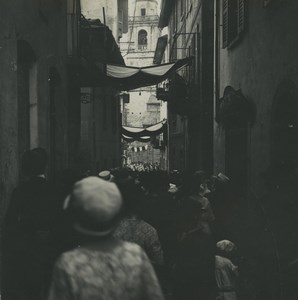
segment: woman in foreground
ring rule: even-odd
[[[87,300],[130,300],[137,299],[160,300],[164,299],[157,279],[150,261],[144,252],[138,245],[116,239],[112,234],[120,218],[122,202],[121,194],[115,184],[95,177],[89,177],[76,183],[71,194],[66,198],[65,207],[73,217],[73,224],[80,237],[80,246],[61,255],[55,265],[48,300],[62,300],[66,299]]]

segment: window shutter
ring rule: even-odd
[[[223,22],[222,33],[223,43],[222,47],[225,48],[228,46],[228,16],[229,0],[223,0],[223,6],[222,10]]]
[[[238,34],[242,33],[244,31],[245,21],[245,0],[238,0]]]

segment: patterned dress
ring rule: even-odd
[[[151,264],[148,258],[142,249],[137,245],[127,242],[120,241],[111,251],[101,251],[90,248],[81,247],[65,253],[61,255],[55,265],[52,282],[49,295],[48,300],[68,300],[72,299],[79,300],[154,300],[164,300],[163,296],[157,279]]]
[[[215,276],[219,293],[219,300],[237,300],[236,287],[236,279],[238,275],[238,267],[233,264],[230,259],[220,256],[216,255],[215,258]]]
[[[115,238],[116,237],[122,240],[130,242],[135,243],[142,247],[145,251],[151,261],[155,265],[163,265],[163,253],[157,232],[153,226],[142,220],[134,216],[133,216],[129,218],[124,218],[119,224],[113,234]]]

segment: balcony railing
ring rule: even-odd
[[[144,51],[142,50],[147,50],[147,45],[140,45],[139,43],[138,48],[138,49]]]
[[[143,22],[145,21],[152,22],[156,21],[157,22],[159,21],[159,17],[156,15],[147,15],[143,16],[129,16],[128,19],[129,22]]]

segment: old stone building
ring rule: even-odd
[[[88,19],[100,19],[102,23],[109,27],[117,43],[121,37],[123,33],[127,33],[128,27],[128,0],[102,0],[98,1],[90,0],[81,0],[81,10],[83,15]]]
[[[267,284],[271,286],[270,299],[279,299],[281,293],[286,300],[294,297],[289,286],[289,273],[288,264],[295,259],[297,251],[297,204],[295,200],[297,193],[297,95],[297,72],[298,62],[297,58],[298,42],[296,35],[298,5],[297,1],[279,1],[275,0],[253,1],[240,1],[223,0],[215,2],[216,14],[215,43],[215,61],[216,65],[214,77],[215,95],[214,102],[218,116],[214,122],[214,171],[224,170],[236,184],[240,193],[251,203],[261,205],[269,221],[266,225],[273,233],[277,242],[275,250],[279,254],[281,267],[272,272],[279,280],[282,286],[274,285],[268,279]]]
[[[82,17],[79,0],[57,1],[19,1],[1,1],[0,8],[0,59],[1,63],[0,116],[0,177],[1,221],[7,207],[12,191],[22,178],[20,161],[24,150],[36,147],[44,147],[49,155],[49,165],[46,176],[55,182],[59,173],[63,170],[71,168],[81,172],[90,167],[111,167],[120,164],[120,111],[117,93],[114,88],[110,87],[105,77],[104,67],[107,62],[124,63],[114,37],[108,27],[101,23],[93,23]],[[82,151],[87,143],[90,144],[87,155]],[[105,86],[104,91],[95,88]],[[100,160],[102,165],[97,165]]]
[[[170,96],[168,103],[169,141],[169,166],[171,170],[176,169],[183,170],[188,169],[193,170],[201,168],[212,173],[213,161],[213,121],[209,117],[213,112],[213,19],[209,17],[213,15],[213,5],[212,1],[202,1],[182,0],[172,1],[162,0],[159,27],[163,28],[168,26],[168,52],[169,62],[188,57],[192,57],[192,61],[190,65],[179,72],[176,77],[171,78],[169,87],[166,88]]]
[[[158,28],[159,16],[159,2],[156,0],[145,1],[147,0],[135,0],[129,2],[129,9],[128,32],[120,41],[121,51],[127,66],[143,67],[152,65],[157,41],[160,35],[160,29]],[[124,125],[135,127],[144,127],[160,122],[161,118],[166,116],[166,106],[156,99],[156,92],[155,85],[151,87],[145,87],[138,89],[129,92],[130,98],[129,103],[124,105],[123,113],[124,117],[123,121]],[[128,154],[132,162],[142,161],[145,162],[161,162],[160,149],[154,149],[152,143],[143,143],[135,141],[128,146]],[[147,144],[147,149],[144,153],[138,152],[134,152],[134,149],[140,149]],[[165,160],[161,164],[166,165]]]
[[[107,63],[122,65],[124,64],[117,42],[125,28],[125,22],[122,16],[127,15],[127,4],[124,12],[126,0],[112,1],[99,1],[98,2],[81,0],[82,12],[84,16],[84,21],[81,26],[81,41],[82,57],[90,63],[94,65],[94,75],[89,76],[91,80],[84,80],[81,84],[80,125],[80,146],[79,157],[85,168],[95,173],[101,170],[113,168],[120,165],[121,149],[120,141],[121,121],[119,91],[116,87],[111,85],[105,77],[105,67]]]
[[[49,176],[53,177],[56,172],[68,166],[69,162],[73,159],[77,136],[75,130],[77,121],[69,104],[79,98],[79,94],[73,86],[69,76],[68,62],[72,59],[76,59],[79,55],[78,32],[80,16],[80,2],[75,0],[63,1],[20,1],[2,1],[0,5],[0,59],[1,63],[0,114],[0,141],[1,145],[0,158],[0,183],[1,213],[5,211],[12,190],[17,184],[20,178],[20,158],[25,149],[42,146],[48,151],[50,160],[49,171]],[[73,91],[74,97],[70,97],[69,88]]]
[[[248,298],[263,299],[290,299],[298,293],[295,283],[298,274],[292,263],[296,259],[297,247],[297,215],[298,207],[296,201],[297,187],[297,58],[296,54],[298,45],[295,30],[297,21],[298,3],[294,1],[267,0],[259,1],[232,0],[196,1],[169,1],[163,0],[159,26],[169,26],[168,45],[170,60],[183,57],[188,53],[194,57],[193,63],[186,72],[180,72],[178,79],[172,79],[172,88],[170,83],[168,96],[170,136],[170,168],[191,169],[190,163],[211,173],[225,173],[230,179],[234,203],[225,205],[234,212],[225,211],[225,219],[231,222],[230,232],[252,263],[259,266],[252,277],[247,279],[251,286],[246,292]],[[186,89],[180,98],[184,99],[183,106],[175,97],[175,83],[181,83],[179,90]],[[196,115],[193,116],[185,109],[188,105]],[[195,88],[195,97],[191,96],[193,83]]]

